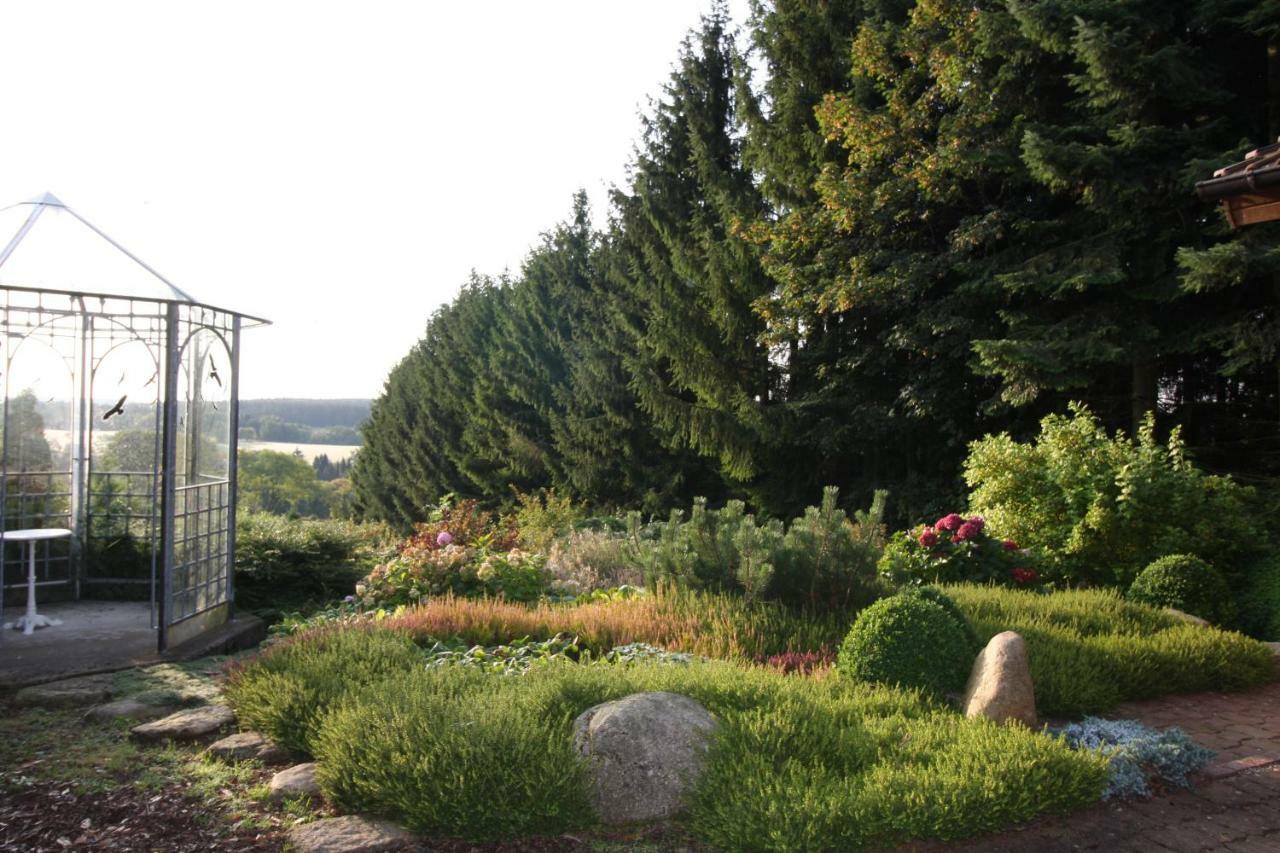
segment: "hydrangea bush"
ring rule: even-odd
[[[1089,717],[1080,722],[1069,725],[1057,731],[1072,748],[1099,752],[1109,759],[1109,782],[1103,794],[1103,800],[1115,798],[1149,797],[1152,793],[1151,783],[1155,782],[1184,788],[1191,787],[1190,776],[1204,767],[1214,755],[1213,751],[1196,744],[1182,729],[1172,728],[1160,731],[1133,720],[1111,720]]]
[[[968,582],[991,583],[1021,588],[1034,587],[1041,579],[1040,572],[1033,564],[1031,554],[1012,540],[992,535],[981,515],[965,517],[955,512],[938,519],[934,524],[894,533],[877,566],[883,579],[895,585]]]

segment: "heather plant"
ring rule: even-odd
[[[1107,786],[1102,795],[1103,800],[1152,796],[1151,782],[1185,788],[1191,787],[1190,776],[1202,768],[1215,755],[1212,751],[1197,744],[1181,729],[1173,728],[1160,731],[1133,720],[1107,720],[1089,717],[1082,721],[1065,726],[1057,732],[1071,748],[1095,751],[1107,759],[1109,773]]]
[[[966,518],[956,513],[951,513],[937,520],[934,524],[895,533],[884,550],[877,567],[883,579],[894,586],[917,584],[970,582],[999,584],[1005,586],[1030,587],[1041,580],[1033,555],[1012,540],[992,535],[983,517],[976,515]]]
[[[1072,404],[1069,415],[1051,415],[1042,420],[1040,435],[1031,443],[1019,443],[1006,434],[987,437],[971,444],[964,475],[971,489],[970,504],[995,530],[1042,555],[1047,570],[1065,581],[1127,587],[1146,564],[1168,553],[1194,554],[1232,575],[1267,543],[1252,513],[1253,491],[1225,477],[1206,474],[1191,462],[1178,429],[1174,429],[1165,445],[1156,440],[1154,419],[1149,415],[1134,440],[1119,432],[1112,438],[1084,405]]]
[[[1131,600],[1158,607],[1172,607],[1219,625],[1234,625],[1235,609],[1230,592],[1224,579],[1214,568],[1199,558],[1189,555],[1169,555],[1152,562],[1138,574],[1126,595]]]

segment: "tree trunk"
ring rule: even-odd
[[[1132,364],[1131,416],[1133,436],[1137,434],[1147,413],[1156,409],[1158,373],[1155,361],[1139,361]]]

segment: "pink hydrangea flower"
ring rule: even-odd
[[[453,542],[453,536],[447,531],[441,531],[436,538],[437,545],[441,547],[447,546]]]
[[[1017,543],[1010,539],[1005,539],[1002,543],[1002,547],[1007,551],[1014,551],[1019,549]]]
[[[933,528],[927,527],[918,535],[918,540],[920,545],[927,548],[932,548],[938,543],[939,538],[936,532]]]
[[[975,515],[968,520],[968,523],[976,525],[978,532],[981,533],[985,527],[985,519],[981,516]]]
[[[1016,583],[1023,585],[1033,582],[1038,578],[1038,573],[1033,569],[1023,567],[1013,568],[1011,574]]]
[[[951,531],[957,531],[964,522],[964,519],[958,513],[951,513],[938,520],[934,525],[938,530]]]
[[[981,527],[969,521],[962,523],[953,535],[954,541],[966,541],[976,538],[981,532]]]

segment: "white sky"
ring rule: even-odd
[[[515,271],[540,234],[568,215],[573,191],[587,188],[601,222],[608,184],[620,182],[639,128],[638,112],[665,82],[683,36],[710,7],[710,0],[487,0],[483,2],[124,2],[8,2],[0,6],[0,206],[51,191],[183,289],[204,301],[267,317],[276,325],[245,333],[242,397],[362,397],[378,395],[387,373],[421,335],[430,312],[451,298],[472,268],[485,272]],[[746,20],[746,0],[732,0],[734,22]]]

